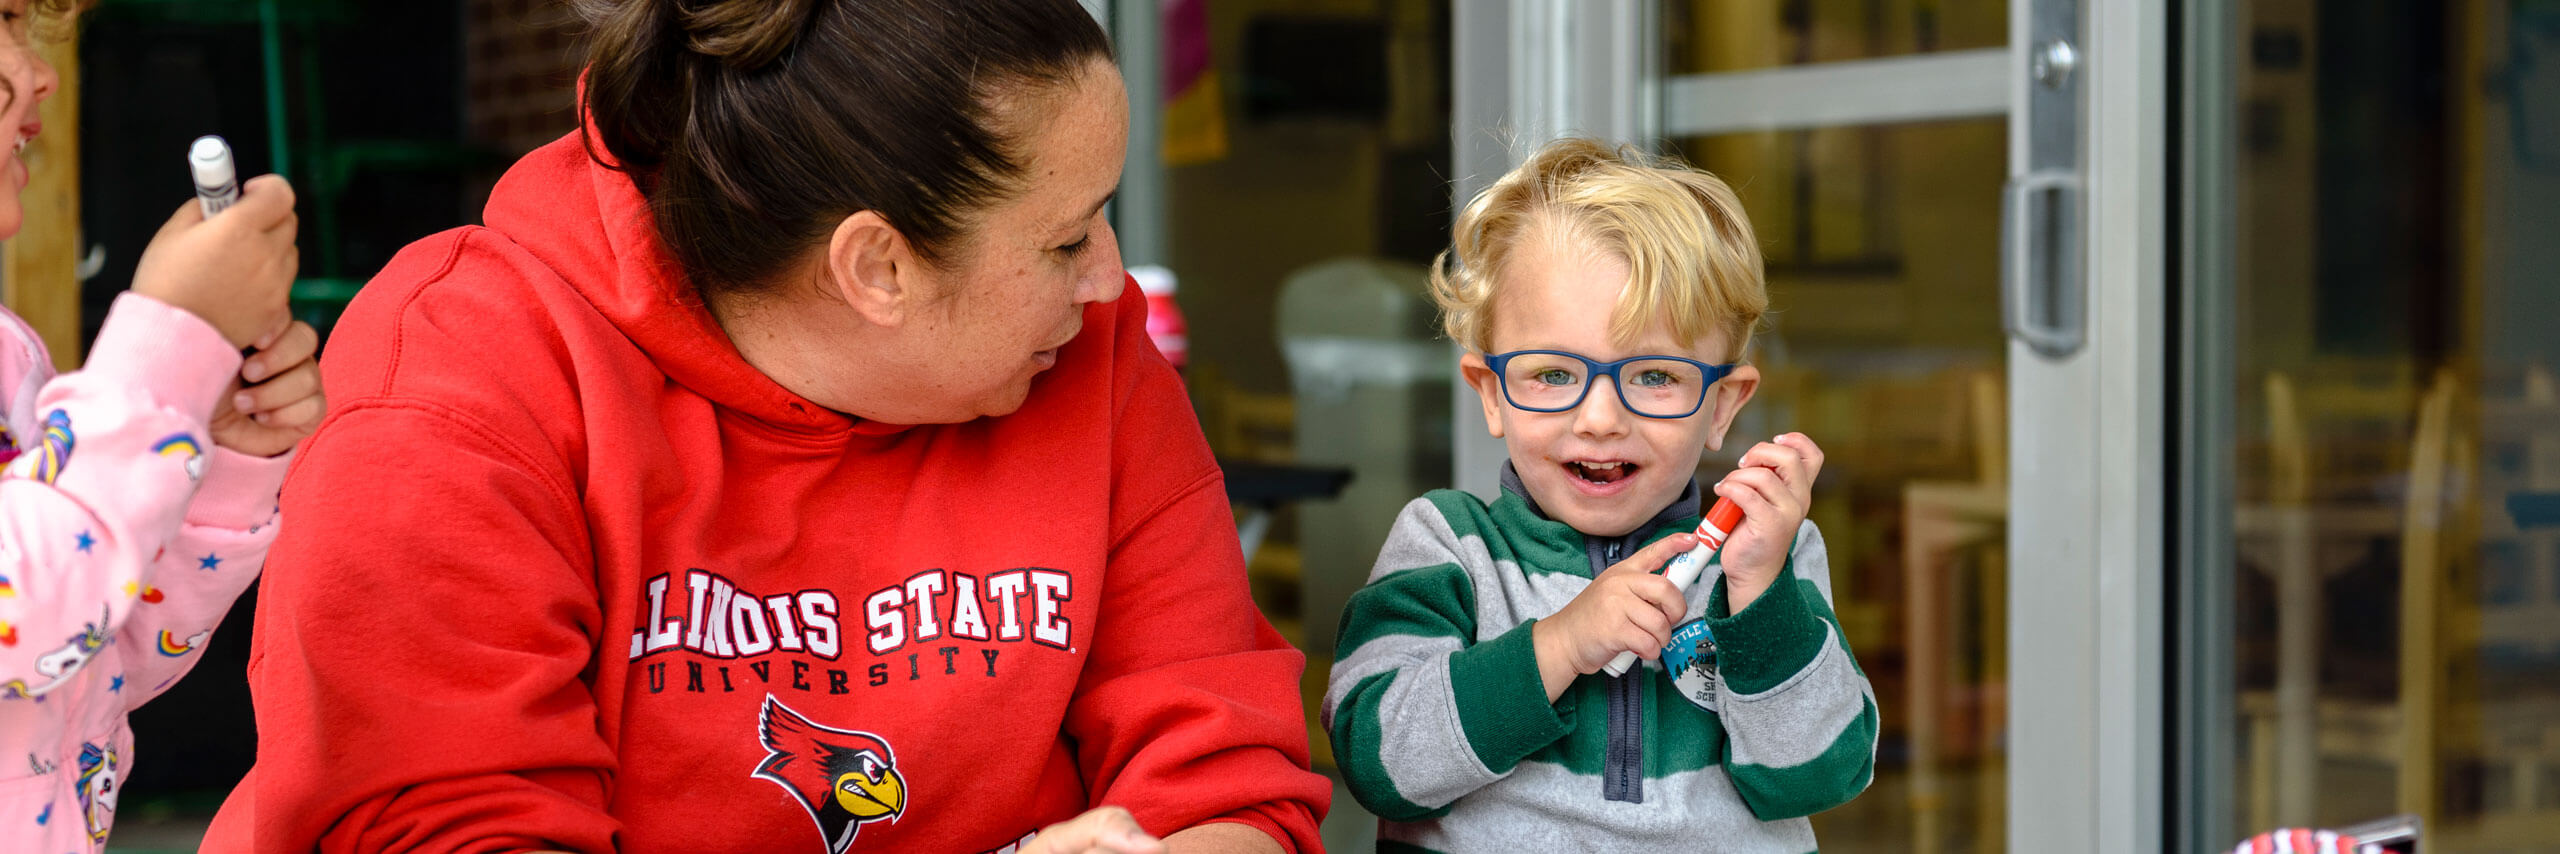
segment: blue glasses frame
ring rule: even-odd
[[[1579,354],[1566,351],[1533,349],[1513,351],[1485,356],[1486,362],[1495,375],[1506,400],[1511,406],[1525,411],[1545,413],[1566,412],[1579,407],[1587,397],[1590,389],[1600,377],[1609,377],[1624,409],[1637,416],[1664,420],[1676,420],[1696,414],[1703,406],[1708,390],[1738,367],[1738,363],[1712,364],[1682,357],[1665,355],[1639,355],[1611,362],[1599,362]],[[1635,362],[1665,360],[1684,363],[1700,368],[1704,379],[1698,400],[1688,411],[1675,415],[1656,415],[1641,411],[1627,399],[1619,372],[1625,366]],[[1508,386],[1507,365],[1515,357],[1534,354],[1553,355],[1579,360],[1588,371],[1579,390],[1571,403],[1558,407],[1534,407],[1521,404],[1514,398]]]

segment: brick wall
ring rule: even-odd
[[[465,44],[466,120],[472,139],[519,155],[575,129],[574,88],[581,49],[576,37],[582,27],[566,0],[466,0]]]

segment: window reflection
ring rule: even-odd
[[[2543,237],[2560,217],[2560,77],[2547,68],[2560,52],[2560,8],[2538,3],[2362,4],[2256,0],[2199,25],[2234,28],[2231,184],[2205,190],[2231,196],[2238,220],[2229,308],[2236,320],[2229,383],[2237,433],[2222,454],[2237,488],[2232,520],[2236,734],[2227,821],[2236,829],[2344,824],[2402,812],[2425,816],[2430,850],[2509,850],[2547,844],[2560,817],[2560,518],[2549,512],[2560,493],[2560,339],[2550,320],[2560,314],[2560,257]]]

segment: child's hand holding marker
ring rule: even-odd
[[[1736,503],[1745,516],[1720,553],[1729,610],[1739,614],[1769,588],[1784,567],[1810,505],[1810,491],[1825,458],[1819,446],[1802,433],[1787,433],[1751,447],[1739,460],[1737,470],[1712,487],[1713,494]]]
[[[214,442],[243,454],[275,457],[314,431],[325,412],[317,361],[318,335],[309,325],[290,320],[289,296],[298,268],[297,226],[292,189],[281,177],[269,175],[250,180],[245,196],[236,181],[230,148],[217,136],[205,136],[191,147],[188,160],[197,198],[175,212],[145,252],[135,278],[134,290],[195,314],[214,326],[232,345],[244,347],[242,373],[218,401],[209,426]]]
[[[203,201],[190,199],[171,216],[144,251],[135,274],[132,290],[195,314],[210,323],[235,347],[272,346],[290,323],[288,299],[298,268],[297,228],[293,190],[281,176],[265,175],[248,181],[238,202],[217,216],[207,217]]]
[[[1590,584],[1555,614],[1533,624],[1532,641],[1539,669],[1550,702],[1560,697],[1576,676],[1601,669],[1615,658],[1657,658],[1687,609],[1679,586],[1655,571],[1668,561],[1700,545],[1698,535],[1685,533],[1659,539],[1599,573]]]
[[[1824,455],[1818,446],[1802,433],[1789,433],[1755,446],[1743,455],[1736,470],[1711,488],[1718,499],[1705,515],[1697,534],[1664,538],[1603,575],[1631,566],[1647,573],[1656,563],[1636,562],[1665,543],[1685,538],[1694,544],[1694,550],[1679,554],[1661,574],[1677,600],[1701,575],[1709,557],[1720,557],[1728,614],[1743,611],[1772,585],[1785,564],[1809,507],[1811,485],[1819,472]],[[1619,652],[1602,667],[1612,676],[1625,674],[1639,656],[1651,660],[1670,639],[1667,625],[1660,643]],[[1670,624],[1676,625],[1686,610],[1670,611]],[[1550,677],[1551,700],[1563,689]],[[1566,610],[1582,603],[1579,597]]]

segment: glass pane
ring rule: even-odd
[[[1787,431],[1803,431],[1827,451],[1811,514],[1830,547],[1834,597],[1844,634],[1877,693],[1882,722],[1875,783],[1855,801],[1813,818],[1823,851],[1991,852],[2005,844],[2006,458],[2005,342],[1998,315],[1998,227],[2007,148],[2005,121],[1988,120],[1741,134],[1679,140],[1677,153],[1732,183],[1750,213],[1767,258],[1774,320],[1755,358],[1765,379],[1722,452],[1702,461],[1702,476],[1720,476],[1750,444]]]
[[[1724,0],[1687,0],[1663,5],[1667,71],[1673,75],[1750,70],[1782,66],[1888,57],[2005,46],[2008,42],[2008,4],[1994,0],[1786,0],[1751,2]]]
[[[1426,265],[1448,242],[1451,163],[1449,0],[1217,0],[1165,3],[1165,259],[1179,287],[1169,299],[1187,320],[1185,379],[1210,445],[1225,468],[1256,598],[1276,627],[1308,654],[1303,692],[1314,765],[1335,772],[1327,736],[1317,721],[1343,602],[1364,583],[1401,505],[1428,490],[1449,486],[1453,355],[1423,294]],[[1374,848],[1374,820],[1339,786],[1323,833],[1331,851]]]
[[[2425,850],[2551,850],[2560,821],[2560,512],[2560,287],[2560,252],[2549,238],[2560,214],[2560,3],[2410,4],[2253,0],[2197,16],[2197,26],[2229,28],[2226,80],[2205,79],[2231,132],[2199,141],[2230,171],[2197,176],[2202,205],[2231,211],[2229,267],[2199,277],[2203,310],[2229,312],[2230,339],[2202,342],[2221,367],[2204,379],[2231,402],[2230,434],[2191,450],[2231,485],[2227,541],[2204,544],[2230,607],[2230,683],[2205,693],[2229,698],[2203,713],[2230,755],[2197,757],[2228,796],[2202,822],[2225,839],[2278,826],[2338,826],[2407,812],[2425,818]]]

